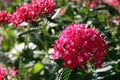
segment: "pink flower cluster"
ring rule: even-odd
[[[9,23],[10,21],[10,19],[11,15],[3,11],[0,11],[0,24],[3,23]]]
[[[29,19],[30,17],[28,15],[28,11],[29,9],[28,4],[26,4],[24,5],[19,8],[17,8],[17,9],[13,14],[11,19],[11,23],[12,21],[13,25],[18,26],[24,22],[29,22],[27,21],[31,19]]]
[[[6,70],[5,70],[1,68],[0,69],[0,80],[4,80],[3,79],[6,74]]]
[[[6,72],[7,74],[6,70],[3,70],[5,69],[0,68],[0,80],[6,80],[3,78],[7,75]],[[12,78],[13,77],[16,76],[16,75],[18,71],[19,70],[12,69],[9,74]]]
[[[22,6],[18,8],[17,9],[13,14],[12,17],[12,23],[16,26],[18,26],[23,23],[29,23],[33,21],[35,21],[35,19],[39,16],[48,16],[52,14],[53,14],[55,6],[55,2],[52,0],[32,0],[31,4],[25,4]]]
[[[86,61],[90,61],[95,62],[95,67],[101,67],[102,64],[106,54],[105,55],[105,50],[107,50],[107,44],[104,39],[105,38],[102,38],[98,31],[94,28],[86,28],[86,24],[71,24],[69,27],[62,31],[62,32],[59,39],[55,41],[54,45],[53,43],[54,49],[54,53],[52,55],[53,60],[58,59],[60,59],[64,61],[64,67],[70,67],[73,71],[74,69],[74,68],[80,65],[83,70],[85,66],[85,64],[88,62]]]

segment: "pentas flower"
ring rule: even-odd
[[[35,21],[39,16],[43,17],[44,16],[48,16],[53,14],[55,6],[55,2],[52,0],[32,0],[32,3],[28,4],[26,3],[22,6],[18,8],[17,9],[13,14],[12,16],[11,23],[13,23],[13,25],[18,26],[24,26],[23,22],[24,23],[30,23]]]
[[[30,17],[29,17],[28,13],[29,9],[29,5],[28,4],[24,4],[24,5],[18,8],[17,9],[17,10],[13,13],[11,21],[13,24],[13,25],[18,26],[24,22],[28,22]]]
[[[59,39],[55,41],[54,45],[53,43],[54,49],[54,53],[52,54],[52,58],[53,60],[58,59],[60,59],[64,61],[64,67],[70,67],[73,71],[74,69],[74,68],[80,65],[83,70],[84,68],[86,63],[89,61],[95,62],[95,67],[101,67],[102,64],[106,54],[105,55],[105,50],[107,50],[107,44],[104,39],[95,28],[86,28],[86,24],[71,24],[71,25],[66,28],[66,29],[62,31]]]
[[[32,21],[35,21],[36,18],[39,17],[39,13],[40,15],[39,11],[38,6],[34,4],[29,4],[29,7],[28,16],[31,17]]]
[[[6,74],[6,70],[5,70],[1,68],[0,69],[0,80],[4,80],[3,79]]]
[[[53,14],[55,6],[55,2],[52,0],[32,0],[32,5],[39,7],[38,8],[38,12],[40,16],[47,16]]]
[[[9,23],[10,21],[11,15],[10,14],[5,12],[6,11],[0,11],[0,24],[3,23]]]

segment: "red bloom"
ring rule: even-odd
[[[3,23],[9,23],[10,21],[10,19],[11,15],[3,11],[0,11],[0,24]]]
[[[19,26],[23,25],[23,23],[29,23],[36,20],[36,18],[38,18],[40,16],[47,16],[51,15],[54,11],[55,6],[55,2],[52,0],[32,0],[32,3],[30,4],[25,4],[22,6],[18,8],[17,9],[13,14],[12,17],[11,22],[14,24],[12,25]]]
[[[86,61],[95,61],[95,67],[101,67],[102,64],[105,57],[105,53],[104,53],[107,48],[107,45],[103,38],[101,36],[95,28],[88,28],[84,27],[87,25],[83,24],[71,24],[69,27],[62,31],[62,32],[59,39],[57,40],[56,41],[54,45],[53,43],[54,49],[54,54],[53,52],[52,57],[54,60],[58,58],[62,59],[64,62],[64,67],[69,67],[73,70],[76,66],[80,65],[82,69],[83,67],[84,69],[84,65],[88,62]]]
[[[26,4],[18,8],[17,9],[14,13],[13,13],[11,21],[13,24],[13,25],[18,26],[24,22],[28,22],[29,18],[28,14],[29,8],[29,6],[30,5]]]
[[[37,8],[38,10],[38,12],[40,16],[46,16],[51,15],[54,11],[55,6],[55,2],[52,0],[32,0],[32,5],[33,5],[39,8]]]

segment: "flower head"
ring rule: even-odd
[[[55,2],[52,0],[32,0],[32,3],[28,4],[26,3],[22,6],[18,8],[17,9],[13,14],[12,16],[11,23],[13,23],[13,25],[17,26],[21,26],[21,24],[26,23],[30,23],[34,21],[40,16],[48,16],[52,14],[53,14],[55,6]]]
[[[28,22],[29,20],[28,12],[29,10],[29,4],[24,4],[24,5],[18,8],[17,9],[13,14],[12,17],[11,22],[14,24],[12,25],[18,26],[24,22]]]
[[[105,57],[105,51],[107,48],[107,44],[103,38],[101,36],[98,31],[94,28],[86,28],[86,24],[71,24],[69,27],[62,31],[62,32],[59,39],[53,44],[54,48],[54,54],[53,52],[52,57],[54,60],[59,58],[63,60],[64,62],[64,67],[70,67],[72,70],[79,65],[82,67],[80,68],[84,68],[84,67],[88,60],[89,61],[94,61],[95,63],[95,67],[101,67],[102,64]]]
[[[55,6],[55,2],[52,0],[32,0],[32,5],[36,6],[38,10],[39,15],[42,16],[47,16],[53,14]]]
[[[11,15],[3,11],[0,11],[0,24],[3,23],[9,23],[10,21],[10,19]]]

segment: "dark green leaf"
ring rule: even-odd
[[[70,68],[67,68],[63,70],[62,76],[61,80],[68,80],[70,75],[72,71]]]

